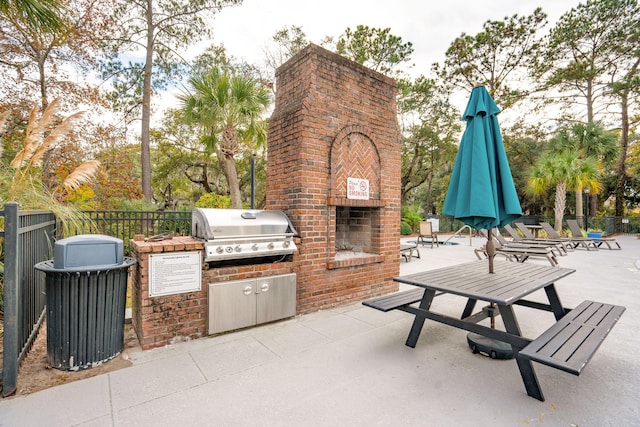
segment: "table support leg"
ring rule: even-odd
[[[468,317],[473,313],[473,309],[474,309],[477,302],[477,300],[475,299],[469,298],[466,305],[462,315],[461,319],[464,319]]]
[[[558,295],[555,288],[554,283],[544,288],[550,304],[552,310],[557,321],[561,319],[566,313],[566,312],[562,305]]]
[[[532,362],[521,357],[520,358],[519,352],[522,348],[517,348],[512,345],[516,361],[528,395],[541,401],[545,400],[536,375],[532,365]],[[521,336],[521,332],[513,310],[512,306],[499,305],[500,312],[507,332],[511,334]]]
[[[414,349],[424,324],[425,318],[420,316],[416,315],[413,322],[410,332],[405,344],[405,345]],[[427,289],[424,294],[419,306],[420,308],[428,311],[435,295],[435,290],[431,290]]]

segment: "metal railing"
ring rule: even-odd
[[[20,211],[17,202],[7,202],[0,216],[4,216],[4,228],[0,233],[0,238],[4,246],[4,320],[3,365],[0,375],[2,382],[2,394],[7,397],[15,392],[17,385],[17,374],[20,363],[31,347],[45,316],[45,305],[46,301],[44,276],[32,268],[36,263],[53,258],[54,239],[62,237],[62,226],[51,211]],[[165,233],[176,235],[188,235],[191,230],[191,211],[84,211],[78,220],[64,225],[64,237],[80,234],[103,234],[122,239],[124,244],[126,254],[130,254],[130,240],[137,234],[149,236]]]
[[[585,217],[565,216],[564,219],[576,219],[584,231],[590,230],[599,230],[604,231],[605,235],[620,234],[640,234],[640,216],[630,217],[604,216],[591,216]],[[444,233],[451,233],[455,232],[465,225],[462,222],[446,215],[432,216],[439,219],[439,232]],[[531,215],[521,217],[515,221],[527,224],[538,224],[541,222],[547,222],[553,225],[555,220],[554,216]],[[566,224],[563,228],[567,229]]]
[[[20,211],[16,202],[8,202],[0,213],[4,218],[4,228],[0,233],[0,238],[4,239],[4,321],[2,391],[3,396],[9,396],[16,391],[19,364],[33,344],[45,315],[44,277],[34,270],[33,266],[38,262],[46,260],[50,257],[56,225],[56,219],[53,213],[48,211]]]
[[[640,233],[640,216],[629,217],[609,216],[565,216],[564,219],[576,219],[578,223],[584,231],[598,230],[603,231],[605,235],[620,234],[636,234]],[[538,224],[541,222],[548,222],[554,226],[555,218],[551,216],[522,216],[520,221],[526,224]],[[567,228],[565,223],[563,229]]]
[[[81,234],[102,234],[118,238],[123,240],[125,254],[130,256],[130,241],[136,235],[142,235],[148,237],[165,233],[170,233],[175,236],[182,235],[189,235],[191,231],[191,211],[83,211],[81,217],[73,223],[65,226],[65,237]]]

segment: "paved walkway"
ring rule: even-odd
[[[623,251],[574,252],[559,259],[561,265],[578,270],[557,285],[563,303],[569,307],[588,299],[627,306],[623,316],[579,378],[535,363],[546,401],[540,402],[527,396],[514,360],[495,360],[472,354],[466,343],[466,332],[428,321],[415,350],[404,345],[412,317],[404,312],[383,313],[357,304],[307,315],[230,334],[131,354],[132,367],[38,392],[31,395],[0,400],[0,426],[359,426],[530,426],[627,426],[639,424],[640,364],[637,360],[640,353],[640,241],[633,236],[620,236]],[[481,239],[453,238],[458,245],[419,249],[423,258],[401,263],[401,275],[476,259],[472,250],[482,244]],[[535,335],[553,323],[553,316],[517,306],[521,328],[528,335]],[[440,310],[459,314],[461,301],[445,295],[434,302]]]

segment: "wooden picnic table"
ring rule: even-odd
[[[523,264],[495,260],[493,273],[489,273],[487,260],[483,260],[393,278],[398,282],[416,286],[416,288],[364,301],[364,305],[386,312],[397,309],[410,313],[415,317],[406,342],[407,347],[415,347],[426,319],[432,320],[510,344],[528,395],[544,402],[544,397],[531,361],[537,361],[578,376],[624,310],[624,307],[589,301],[584,302],[572,310],[562,305],[555,286],[556,281],[575,272],[573,269],[535,264]],[[535,340],[522,336],[513,306],[519,305],[554,313],[557,322]],[[466,298],[467,302],[459,319],[430,309],[433,298],[442,293],[453,294]],[[505,326],[505,331],[477,324],[495,313],[489,305],[474,313],[477,300],[496,304]],[[531,301],[524,298],[540,289],[544,289],[549,303]]]

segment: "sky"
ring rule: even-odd
[[[449,0],[326,0],[315,2],[300,0],[244,0],[240,6],[227,7],[217,14],[213,22],[214,43],[223,43],[229,53],[250,63],[261,63],[264,56],[263,51],[277,30],[294,25],[301,27],[311,42],[319,44],[326,35],[338,37],[348,27],[354,29],[359,25],[380,28],[391,28],[391,33],[413,44],[414,50],[412,57],[415,66],[414,75],[428,74],[432,63],[443,61],[446,50],[452,41],[462,33],[474,35],[482,30],[482,25],[488,20],[501,20],[514,14],[529,15],[539,6],[547,13],[550,22],[554,22],[565,12],[580,4],[579,0],[489,0],[483,1]]]
[[[522,16],[530,15],[539,6],[547,13],[550,25],[564,13],[582,2],[578,0],[487,0],[483,2],[466,0],[324,0],[317,2],[301,0],[243,0],[241,5],[226,7],[216,14],[212,23],[213,40],[201,41],[187,55],[194,57],[211,44],[223,44],[230,55],[251,64],[262,65],[265,57],[264,49],[273,44],[272,36],[283,27],[300,26],[310,42],[320,45],[322,39],[328,36],[338,37],[349,27],[353,29],[360,25],[378,28],[390,28],[393,35],[401,37],[403,41],[413,43],[414,52],[411,57],[412,69],[406,71],[414,78],[422,74],[429,75],[432,63],[444,61],[446,50],[454,39],[464,33],[475,36],[487,20],[501,20],[515,14]],[[177,105],[175,95],[180,93],[180,88],[174,88],[156,100],[160,107],[154,115],[154,121],[161,119],[163,108]],[[463,111],[465,100],[461,97],[459,108]]]

